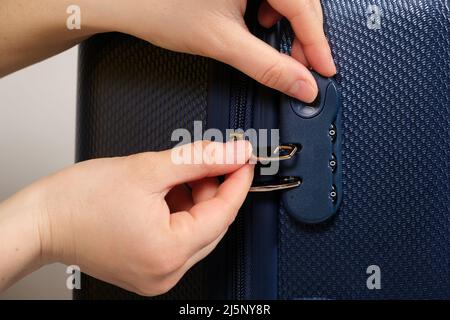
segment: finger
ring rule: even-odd
[[[292,46],[291,52],[291,56],[298,61],[302,63],[305,67],[309,68],[311,67],[309,62],[306,57],[304,53],[300,43],[298,39],[294,39]]]
[[[205,141],[200,141],[172,149],[152,154],[148,162],[152,161],[157,164],[157,168],[152,168],[150,174],[153,179],[155,184],[162,190],[169,189],[177,185],[188,182],[202,179],[206,177],[213,177],[223,175],[235,171],[247,163],[252,153],[252,148],[249,142],[244,140],[224,143]]]
[[[316,1],[318,0],[312,2],[313,6],[314,10],[315,8],[315,12],[317,16],[318,17],[319,17],[320,24],[324,25],[323,24],[323,13],[322,6],[320,0]]]
[[[235,30],[231,27],[227,29],[227,33],[226,37],[231,37],[227,41],[228,45],[226,50],[219,60],[231,65],[263,84],[306,102],[312,102],[317,95],[318,90],[317,85],[310,71],[304,66],[293,58],[279,52],[251,34],[250,32],[241,26]]]
[[[261,25],[266,28],[270,28],[277,22],[282,18],[282,15],[280,14],[270,6],[267,1],[263,1],[260,6],[259,8],[258,15],[258,20]]]
[[[197,181],[195,181],[189,184],[192,190],[192,195],[193,203],[196,204],[200,202],[205,201],[212,199],[215,195],[219,187],[219,180],[215,177],[210,177]],[[183,210],[178,210],[181,211]]]
[[[328,43],[323,30],[323,20],[322,11],[318,12],[318,0],[268,0],[271,6],[289,20],[293,28],[295,33],[301,44],[304,52],[307,59],[315,70],[325,76],[331,76],[336,73],[336,69]]]
[[[183,184],[173,188],[169,192],[165,197],[167,203],[171,212],[186,211],[190,209],[194,204],[191,194],[190,190]]]
[[[238,211],[245,199],[251,184],[253,177],[253,165],[247,164],[236,171],[226,176],[224,181],[219,187],[216,194],[212,199],[201,202],[193,206],[189,212],[179,212],[175,213],[170,216],[170,223],[172,231],[178,238],[187,251],[191,255],[211,243],[216,239],[227,229],[234,219]]]

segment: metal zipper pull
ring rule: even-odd
[[[249,192],[268,192],[287,189],[294,188],[300,186],[302,182],[299,177],[289,176],[286,177],[282,176],[275,179],[276,180],[269,181],[259,182],[251,186]],[[269,162],[276,161],[282,161],[292,159],[295,155],[300,149],[300,146],[293,144],[284,144],[276,147],[272,152],[268,152],[271,156],[260,156],[254,154],[252,156],[253,160],[264,164]],[[246,139],[245,138],[244,134],[240,132],[231,132],[229,138],[234,141]],[[272,148],[269,148],[270,151]]]
[[[265,163],[263,162],[279,161],[288,160],[294,157],[294,156],[300,148],[300,146],[293,144],[284,144],[279,146],[278,146],[272,151],[268,152],[264,154],[272,154],[269,156],[259,156],[260,152],[251,156],[254,161]],[[233,141],[244,140],[245,138],[244,133],[238,132],[231,132],[229,138]],[[269,147],[269,151],[273,148]]]
[[[276,180],[267,182],[263,182],[259,184],[253,185],[251,187],[249,191],[250,192],[268,192],[287,189],[294,188],[300,186],[302,182],[300,178],[296,177],[288,176],[290,177],[280,177]]]
[[[262,163],[266,162],[275,161],[279,161],[288,160],[294,157],[294,156],[297,152],[299,148],[297,145],[291,144],[284,144],[286,145],[281,145],[276,147],[272,153],[271,156],[261,156],[253,155],[253,159],[257,161]]]

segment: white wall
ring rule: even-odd
[[[74,159],[76,84],[76,71],[77,49],[73,48],[59,55],[0,79],[0,201],[6,198],[33,181],[49,174],[73,163]],[[65,266],[58,263],[44,268],[28,276],[0,295],[0,299],[71,299],[71,293],[65,286],[66,279]]]

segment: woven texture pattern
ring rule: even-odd
[[[77,133],[77,161],[101,157],[126,155],[139,152],[166,149],[176,143],[171,143],[171,132],[177,128],[185,128],[192,131],[194,120],[206,121],[208,63],[206,59],[162,50],[137,39],[119,34],[105,34],[91,38],[81,46],[80,51]],[[141,297],[84,275],[82,281],[82,290],[75,292],[77,299],[135,299]],[[186,298],[199,299],[203,298],[203,278],[202,263],[189,272],[179,284],[169,293],[158,298]]]
[[[339,299],[344,298],[450,298],[449,127],[450,99],[449,95],[450,69],[449,11],[445,1],[429,0],[393,0],[379,1],[352,0],[332,1],[323,1],[326,29],[338,68],[337,81],[342,90],[343,108],[343,165],[344,187],[343,203],[338,217],[321,225],[311,226],[298,224],[281,208],[279,224],[279,297],[284,299],[307,298]],[[381,290],[368,290],[366,286],[366,270],[369,265],[378,265],[381,270]],[[379,5],[381,15],[381,30],[371,30],[366,26],[367,16],[366,10],[369,4]],[[282,44],[282,50],[287,51],[290,43]]]

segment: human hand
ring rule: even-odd
[[[234,219],[248,192],[253,176],[253,166],[246,163],[251,154],[251,145],[244,141],[226,143],[200,142],[185,147],[197,154],[203,154],[204,164],[174,164],[171,160],[171,151],[143,153],[125,157],[98,159],[82,162],[45,179],[31,187],[43,194],[40,207],[34,220],[38,221],[43,264],[58,261],[79,266],[83,272],[131,291],[148,296],[161,294],[173,287],[187,270],[213,250]],[[230,164],[213,164],[219,160],[221,151],[232,159],[240,160]],[[218,175],[226,175],[224,182],[220,184],[217,179]],[[225,148],[232,143],[237,148]],[[190,189],[185,186],[185,182],[190,182]]]
[[[314,101],[318,91],[317,85],[308,68],[311,67],[324,76],[333,76],[336,72],[331,52],[323,31],[323,18],[320,0],[266,0],[261,3],[258,17],[261,25],[269,27],[283,16],[289,19],[296,35],[292,50],[292,57],[279,52],[254,36],[249,32],[243,18],[248,0],[123,0],[119,1],[99,0],[78,0],[81,11],[81,28],[77,30],[67,30],[63,23],[67,18],[66,9],[72,2],[68,0],[39,0],[39,6],[30,5],[30,0],[5,0],[6,15],[0,19],[0,77],[11,72],[64,50],[97,33],[116,31],[130,34],[167,49],[210,57],[231,65],[264,84],[306,102]]]
[[[248,31],[243,18],[247,4],[245,0],[127,0],[106,4],[111,7],[109,16],[102,29],[118,31],[136,36],[157,45],[168,49],[211,57],[231,65],[265,85],[307,102],[313,101],[317,94],[317,84],[307,67],[311,67],[324,76],[333,76],[336,72],[331,52],[323,31],[323,18],[320,0],[268,0],[263,2],[259,11],[259,22],[266,27],[270,27],[283,16],[289,19],[296,34],[291,57],[279,52],[254,36]]]

